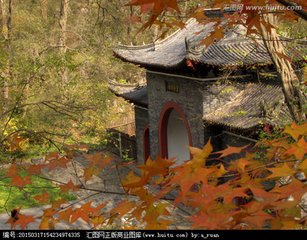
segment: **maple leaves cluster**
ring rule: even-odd
[[[266,140],[260,141],[252,148],[246,146],[242,147],[228,147],[224,150],[214,153],[210,141],[205,145],[203,149],[191,148],[193,159],[179,166],[173,166],[174,161],[159,158],[154,161],[149,158],[145,165],[140,167],[143,175],[137,176],[131,173],[124,185],[128,192],[139,196],[140,200],[131,210],[131,217],[147,223],[146,227],[150,229],[155,228],[166,228],[170,223],[163,218],[170,216],[169,208],[160,200],[172,191],[177,191],[177,195],[172,203],[176,206],[183,205],[194,210],[193,216],[189,217],[192,227],[210,229],[258,229],[262,228],[281,229],[301,229],[306,224],[306,220],[301,216],[306,209],[302,204],[302,197],[306,192],[305,178],[298,180],[298,174],[305,177],[307,173],[307,161],[305,157],[307,152],[307,144],[305,140],[307,135],[307,123],[300,125],[293,124],[285,128],[283,137],[270,141]],[[246,156],[227,163],[223,158],[234,154],[243,154]],[[152,216],[158,217],[156,219],[146,218],[140,214],[140,209],[150,212]],[[205,161],[213,160],[211,156],[218,156],[213,158],[219,164],[208,166]],[[152,210],[156,210],[156,216],[152,214]],[[147,185],[157,191],[150,190]],[[261,158],[258,157],[261,150]]]
[[[202,44],[208,46],[224,37],[225,32],[224,30],[237,25],[241,25],[246,27],[246,35],[250,36],[254,34],[261,35],[261,26],[264,26],[266,30],[269,32],[276,27],[266,21],[263,17],[263,15],[273,12],[273,6],[281,6],[277,0],[240,0],[236,1],[230,0],[225,0],[203,1],[203,5],[192,8],[187,11],[184,16],[181,16],[180,1],[176,0],[132,0],[127,3],[128,6],[134,6],[139,7],[139,12],[130,17],[130,22],[133,23],[139,22],[143,24],[140,32],[154,25],[158,26],[160,30],[166,27],[167,29],[161,34],[160,38],[163,38],[166,34],[168,30],[174,27],[184,28],[185,26],[183,19],[190,18],[195,18],[199,23],[204,24],[211,22],[216,22],[215,30],[205,37],[201,43]],[[218,17],[208,17],[205,12],[210,8],[215,9],[227,9],[229,6],[233,9],[228,12],[226,11],[222,13],[227,22]],[[286,21],[297,21],[298,17],[294,11],[280,10],[278,12],[278,17]],[[307,6],[304,0],[293,0],[292,2],[305,9]],[[268,6],[272,6],[271,10],[265,7]],[[283,55],[278,57],[286,58],[287,56]],[[251,8],[251,6],[256,6],[256,8]],[[167,12],[173,14],[166,14]],[[143,20],[141,16],[145,17]]]
[[[141,174],[130,172],[122,182],[122,186],[127,194],[127,198],[121,201],[114,207],[109,210],[105,208],[107,201],[99,204],[89,201],[77,207],[73,204],[61,199],[52,200],[46,191],[34,197],[41,205],[49,203],[50,207],[46,208],[42,216],[27,216],[20,213],[20,209],[14,209],[8,223],[14,228],[20,226],[23,230],[31,222],[40,221],[40,229],[54,229],[57,222],[64,221],[71,225],[80,219],[89,223],[92,228],[98,228],[124,218],[127,223],[137,222],[137,224],[126,224],[123,228],[165,229],[174,224],[173,211],[184,206],[192,210],[192,215],[186,217],[192,228],[217,229],[258,229],[262,228],[281,229],[302,229],[306,224],[306,207],[302,203],[302,197],[306,192],[305,177],[307,173],[307,162],[306,158],[307,148],[307,123],[299,125],[294,123],[285,128],[281,137],[273,140],[262,139],[254,146],[233,147],[229,146],[222,151],[214,152],[210,141],[201,149],[190,147],[192,159],[176,166],[176,159],[165,159],[158,157],[155,161],[150,158],[140,168]],[[13,164],[7,171],[5,177],[11,178],[11,185],[20,189],[31,184],[32,175],[39,176],[42,171],[51,171],[57,168],[66,168],[73,160],[73,152],[70,148],[65,154],[53,153],[46,156],[44,164]],[[95,176],[112,163],[111,158],[107,157],[101,153],[91,155],[83,153],[88,163],[78,184],[71,181],[58,184],[62,192],[75,191],[79,189],[86,189],[85,183]],[[229,155],[235,155],[237,160],[227,161]],[[134,196],[133,202],[129,196]],[[211,160],[217,164],[210,164]],[[169,195],[173,198],[170,202]]]
[[[103,221],[102,217],[100,213],[101,209],[105,207],[106,203],[102,203],[94,207],[95,203],[89,202],[77,207],[63,199],[54,199],[47,191],[43,191],[42,193],[33,197],[39,204],[51,204],[51,206],[45,209],[42,216],[33,216],[25,215],[20,212],[22,206],[11,211],[11,218],[7,221],[13,229],[19,226],[21,229],[25,229],[28,224],[36,221],[40,222],[39,229],[54,229],[56,223],[60,221],[65,221],[69,224],[73,224],[80,218],[96,227],[99,222]],[[85,147],[79,145],[77,150],[75,146],[69,146],[64,155],[56,152],[48,154],[45,158],[43,163],[37,164],[28,163],[20,164],[15,163],[10,166],[3,177],[11,179],[10,185],[21,190],[25,187],[31,187],[33,177],[40,177],[46,179],[44,172],[49,172],[59,168],[66,168],[75,164],[73,157],[73,151],[78,150]],[[86,182],[87,182],[102,171],[104,167],[111,163],[111,158],[105,156],[101,153],[97,153],[92,155],[83,153],[84,158],[85,157],[87,166],[78,177],[80,181],[79,183],[74,183],[71,179],[67,183],[58,181],[54,179],[48,179],[51,181],[55,181],[62,193],[77,191],[81,189],[86,189]]]

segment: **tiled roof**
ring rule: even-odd
[[[191,19],[186,23],[186,27],[176,32],[165,39],[154,44],[139,46],[119,46],[114,49],[114,54],[118,57],[126,61],[146,67],[170,68],[174,68],[178,67],[188,59],[196,61],[205,64],[223,66],[265,64],[272,64],[271,59],[264,45],[263,41],[257,40],[253,40],[247,37],[243,36],[244,29],[237,27],[236,30],[230,30],[226,32],[224,38],[208,47],[199,44],[202,39],[210,34],[214,29],[215,23],[212,22],[205,25],[199,24],[195,19]],[[284,43],[291,57],[295,60],[303,60],[307,52],[307,46],[305,41],[295,44],[295,47],[290,45],[289,39],[283,39]]]
[[[148,105],[148,100],[147,87],[139,87],[141,88],[137,88],[132,91],[121,94],[120,96],[129,101],[135,104],[140,106],[147,107]]]
[[[273,84],[245,83],[237,95],[228,101],[216,105],[213,110],[203,115],[203,120],[210,123],[218,124],[232,128],[249,129],[254,127],[262,123],[267,123],[279,126],[284,125],[292,120],[291,119],[287,108],[284,103],[284,96],[280,86]]]
[[[130,85],[125,84],[121,84],[114,82],[109,82],[109,88],[112,92],[118,96],[123,98],[135,104],[140,106],[147,107],[148,105],[148,99],[147,88],[146,86]]]
[[[226,101],[221,101],[213,104],[210,111],[206,113],[207,103],[204,98],[204,111],[203,120],[207,123],[220,125],[236,129],[250,129],[257,126],[261,123],[267,123],[279,126],[284,125],[289,122],[291,122],[291,118],[287,110],[287,107],[284,103],[284,97],[280,86],[274,84],[250,83],[244,83],[240,82],[240,87],[236,89],[232,97]],[[147,86],[136,88],[131,88],[127,91],[122,92],[117,95],[139,106],[148,107],[148,99]],[[225,84],[224,89],[229,88]],[[204,94],[208,94],[206,91]]]

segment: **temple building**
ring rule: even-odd
[[[148,45],[136,46],[119,46],[114,49],[115,56],[127,62],[133,63],[146,69],[146,85],[133,88],[127,87],[115,92],[119,96],[134,104],[137,154],[137,163],[144,163],[149,155],[153,158],[159,155],[168,158],[175,158],[178,164],[191,158],[188,146],[203,147],[210,137],[216,150],[229,145],[238,146],[253,142],[257,137],[258,131],[262,129],[264,124],[271,126],[281,126],[292,121],[285,103],[280,80],[277,75],[275,68],[262,40],[254,39],[244,36],[244,30],[238,28],[226,31],[224,37],[208,47],[199,43],[214,30],[214,23],[200,24],[193,18],[186,22],[186,27],[177,31],[165,39]],[[295,68],[299,70],[304,62],[304,54],[306,54],[306,43],[298,43],[294,45],[289,41],[284,40],[285,46],[293,61]]]

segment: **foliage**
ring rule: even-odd
[[[39,206],[42,203],[48,203],[58,199],[62,197],[66,200],[74,200],[77,198],[71,194],[65,194],[61,196],[60,189],[54,185],[53,185],[51,181],[39,178],[40,177],[33,176],[31,180],[31,184],[21,190],[16,186],[12,186],[9,178],[3,179],[3,174],[1,174],[0,177],[1,178],[0,183],[0,212],[9,211],[22,207],[23,208],[27,208]],[[46,195],[48,199],[43,200],[39,197]]]
[[[245,36],[256,42],[259,40],[263,41],[266,49],[270,56],[281,81],[286,104],[293,120],[297,122],[301,122],[306,120],[306,86],[299,81],[299,77],[295,72],[295,68],[301,68],[294,65],[291,58],[287,52],[277,32],[279,25],[284,22],[297,22],[299,18],[307,19],[306,4],[303,0],[294,0],[284,3],[278,0],[240,0],[236,1],[214,0],[215,1],[204,0],[199,6],[191,10],[184,18],[194,18],[201,24],[212,23],[213,29],[205,35],[200,44],[204,45],[208,47],[223,38],[227,32],[233,31],[240,35]],[[160,29],[166,26],[169,28],[173,26],[184,28],[183,18],[180,14],[180,5],[178,0],[170,0],[166,1],[160,0],[130,0],[127,5],[132,6],[138,6],[142,15],[148,16],[144,22],[141,30],[147,29],[153,25],[157,25]],[[222,10],[219,14],[223,17],[207,12],[208,8]],[[291,46],[297,39],[303,37],[291,31],[296,39],[289,40]],[[186,65],[193,68],[193,61],[187,59]],[[288,9],[289,5],[293,5],[302,9]]]
[[[166,25],[169,27],[176,26],[185,26],[182,22],[183,17],[193,17],[201,23],[206,23],[211,20],[204,14],[204,10],[210,8],[228,8],[234,11],[234,14],[224,13],[224,17],[228,20],[227,26],[232,26],[236,24],[241,24],[247,27],[249,33],[260,33],[260,24],[265,24],[268,30],[273,27],[264,22],[261,16],[269,12],[272,13],[276,12],[279,13],[278,17],[286,24],[281,32],[287,31],[290,35],[293,29],[289,30],[289,21],[298,21],[298,17],[295,12],[285,8],[281,8],[281,3],[277,0],[240,1],[211,0],[195,1],[187,0],[184,7],[180,1],[176,0],[162,1],[164,0],[130,0],[127,5],[139,7],[141,14],[150,16],[145,21],[141,29],[145,29],[155,24],[159,26]],[[205,40],[206,45],[210,45],[215,39],[217,40],[223,37],[224,35],[220,25],[223,22],[218,18],[214,18],[214,21],[218,23],[217,29]],[[304,10],[306,6],[303,0],[294,0],[290,2],[299,6]],[[186,14],[183,16],[177,13],[181,13]],[[295,32],[294,34],[304,34]]]
[[[9,98],[7,103],[1,98],[2,111],[0,117],[0,147],[5,154],[13,157],[10,166],[1,177],[2,185],[17,197],[27,192],[40,204],[51,204],[39,218],[40,222],[40,229],[53,229],[58,221],[63,221],[73,225],[79,218],[89,223],[92,228],[99,228],[123,218],[129,223],[137,221],[138,225],[122,225],[123,229],[141,226],[147,229],[166,229],[173,223],[172,210],[184,206],[192,210],[192,215],[187,217],[192,228],[219,229],[301,229],[306,227],[306,219],[301,215],[306,213],[306,207],[302,205],[301,199],[306,190],[305,177],[307,173],[306,155],[307,151],[306,136],[307,123],[299,125],[295,123],[273,136],[268,134],[253,147],[249,146],[239,147],[229,146],[223,150],[214,153],[210,141],[201,149],[191,147],[192,159],[178,166],[175,161],[158,157],[154,160],[149,158],[145,165],[139,167],[142,174],[131,172],[122,183],[123,188],[128,196],[136,196],[137,200],[131,201],[129,197],[110,210],[106,207],[107,201],[97,205],[91,201],[83,203],[78,207],[63,195],[59,199],[51,186],[43,186],[42,191],[37,191],[34,187],[42,177],[42,171],[52,171],[70,166],[75,167],[74,156],[76,152],[85,158],[87,166],[81,174],[76,173],[79,182],[54,182],[62,193],[69,193],[80,189],[99,192],[104,191],[90,189],[85,185],[106,168],[115,163],[102,153],[88,154],[86,146],[68,146],[64,144],[99,138],[107,124],[113,120],[113,113],[108,110],[114,104],[111,93],[107,91],[107,80],[122,79],[126,82],[135,82],[140,76],[132,65],[121,63],[112,57],[110,49],[117,41],[139,43],[144,40],[153,41],[158,37],[164,37],[170,27],[184,28],[183,19],[193,17],[205,25],[209,20],[203,13],[206,7],[220,7],[232,1],[205,1],[205,5],[198,7],[203,1],[188,1],[180,3],[176,0],[130,0],[128,6],[140,6],[138,10],[119,7],[125,1],[70,1],[70,7],[65,46],[58,45],[60,32],[58,26],[60,11],[60,2],[43,1],[48,3],[46,13],[37,1],[16,1],[12,18],[13,28],[9,42],[3,34],[0,40],[1,49],[0,54],[1,88],[8,84]],[[247,6],[255,2],[260,7],[277,0],[260,0],[258,1],[237,1],[244,4],[242,10],[233,14],[225,14],[227,25],[220,19],[215,19],[215,30],[202,43],[208,46],[224,36],[224,28],[241,23],[247,28],[247,34],[256,38],[264,27],[269,32],[274,28],[261,17],[266,11],[249,11]],[[48,153],[43,163],[34,164],[27,161],[16,161],[26,151],[34,145],[58,148],[58,152]],[[23,215],[21,211],[22,206],[10,205],[10,201],[5,201],[3,206],[11,211],[11,216],[7,222],[14,228],[19,227],[25,229],[28,224],[35,221],[36,217]],[[286,11],[280,16],[284,20],[296,21],[297,17],[292,11]],[[224,159],[231,155],[242,156],[238,159],[228,162]],[[155,23],[159,34],[153,34],[148,30]],[[144,31],[144,37],[135,37],[139,27]],[[288,57],[277,52],[279,59],[290,61]],[[172,202],[166,200],[170,193],[176,193]],[[303,1],[296,0],[300,5],[305,6]],[[63,78],[65,74],[69,81],[64,82]],[[65,52],[58,50],[65,47]]]
[[[45,210],[41,220],[40,229],[52,228],[56,222],[64,220],[72,225],[79,217],[88,222],[94,229],[104,224],[111,224],[118,219],[125,217],[127,222],[135,221],[147,229],[166,229],[173,221],[171,217],[172,208],[186,206],[193,210],[193,214],[187,217],[191,224],[191,228],[218,229],[260,229],[264,228],[277,229],[301,229],[305,227],[306,222],[301,214],[307,209],[301,203],[302,197],[306,192],[306,185],[298,178],[303,174],[307,175],[307,144],[305,140],[307,133],[307,123],[299,125],[294,123],[285,128],[281,137],[273,140],[262,139],[253,147],[230,147],[214,153],[210,141],[201,149],[191,147],[192,159],[178,166],[174,166],[175,160],[163,159],[159,157],[155,160],[149,158],[144,165],[139,167],[141,171],[140,176],[131,171],[122,183],[127,195],[133,195],[139,198],[132,201],[128,198],[118,203],[117,207],[110,209],[105,209],[107,202],[96,205],[92,202],[87,202],[78,208],[68,203],[63,199],[50,199],[49,195],[43,192],[34,199],[41,202],[51,201],[51,207]],[[42,169],[52,170],[58,168],[66,168],[73,159],[73,145],[66,149],[66,154],[52,153],[47,155],[44,163],[33,165],[26,165],[12,164],[4,176],[11,178],[11,185],[22,190],[31,183],[31,176],[39,174]],[[85,183],[98,174],[108,165],[113,164],[111,158],[98,152],[94,154],[82,153],[87,162],[87,168],[79,178],[81,183]],[[71,181],[58,185],[63,193],[80,189],[86,189],[85,185]],[[14,222],[14,217],[8,220],[12,227],[19,224],[23,229],[27,226],[30,215],[25,218]],[[176,191],[176,198],[171,202],[163,200],[167,194]],[[225,161],[225,157],[239,154],[244,157],[229,162]],[[262,151],[262,162],[258,161],[258,151]],[[20,174],[21,169],[26,174],[21,179]],[[79,149],[87,150],[86,146],[80,146]],[[218,163],[214,165],[209,164],[211,160]]]
[[[123,63],[113,57],[112,49],[118,41],[123,42],[132,39],[132,35],[137,31],[138,27],[126,24],[129,9],[121,8],[122,1],[107,1],[103,0],[93,1],[70,1],[68,13],[66,40],[67,50],[63,56],[59,42],[60,33],[59,20],[61,1],[37,1],[27,0],[25,1],[13,1],[11,21],[12,26],[10,42],[6,41],[4,35],[0,33],[0,86],[3,90],[4,82],[8,83],[8,101],[6,109],[4,108],[5,102],[1,93],[0,104],[0,161],[6,161],[11,158],[28,157],[34,154],[43,156],[44,152],[62,148],[64,144],[85,141],[98,144],[105,138],[105,130],[107,126],[112,125],[117,109],[111,109],[115,97],[108,89],[108,80],[124,79],[128,82],[135,82],[141,75],[132,64]],[[13,153],[5,147],[9,143],[11,134],[28,140],[28,148],[19,149]],[[63,85],[61,69],[65,68],[68,81]],[[142,37],[138,37],[135,41],[143,41],[151,37],[150,32]],[[128,40],[126,35],[129,28],[131,36]],[[8,62],[11,70],[6,74]]]

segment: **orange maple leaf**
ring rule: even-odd
[[[297,141],[300,136],[306,136],[307,134],[307,122],[304,123],[300,125],[297,125],[294,121],[292,124],[285,127],[284,133],[287,133],[292,136],[293,139]]]
[[[288,150],[284,153],[287,154],[293,155],[297,158],[295,159],[302,160],[304,157],[306,153],[307,155],[307,143],[304,138],[302,138],[296,143],[292,144]]]
[[[163,219],[157,219],[155,220],[154,220],[147,222],[145,229],[156,230],[160,230],[158,229],[163,230],[164,228],[164,230],[168,228],[172,223],[172,221],[171,220]]]
[[[94,166],[98,168],[102,171],[104,167],[111,163],[112,162],[112,158],[108,156],[107,156],[101,152],[98,152],[94,154],[84,154],[84,156],[89,164],[89,166]]]
[[[226,214],[220,213],[222,214],[216,214],[208,215],[207,213],[201,212],[195,216],[193,216],[189,219],[191,219],[193,223],[192,228],[196,228],[215,229],[221,229],[223,225],[227,223],[229,220],[230,214]]]
[[[271,192],[280,194],[279,195],[279,198],[282,199],[287,198],[291,195],[295,200],[300,200],[302,196],[306,191],[306,185],[300,181],[295,179],[296,178],[292,178],[290,183],[286,185],[280,186],[276,186],[273,190],[272,188]]]
[[[91,206],[92,202],[91,201],[82,205],[81,207],[74,209],[73,213],[71,215],[71,220],[70,218],[71,223],[73,223],[79,218],[83,219],[84,221],[89,222],[89,218],[94,212],[95,214],[96,209]]]
[[[88,167],[84,169],[84,173],[83,174],[85,182],[89,181],[92,177],[99,174],[102,170],[99,168],[95,166],[91,166],[93,167]]]
[[[301,224],[300,226],[299,221],[292,219],[284,219],[280,222],[282,223],[282,227],[280,229],[286,230],[301,229]]]
[[[54,216],[56,213],[57,212],[57,208],[51,207],[50,208],[46,208],[43,212],[43,217],[49,218]]]
[[[145,210],[145,214],[144,219],[147,223],[146,229],[151,228],[148,226],[156,226],[155,223],[155,221],[159,221],[161,216],[165,216],[169,215],[169,211],[167,209],[168,206],[170,206],[170,203],[166,202],[159,202],[155,204],[146,205],[148,206],[143,210]]]
[[[72,208],[73,207],[70,207],[66,209],[59,212],[59,220],[66,221],[68,223],[72,222],[70,220],[70,219],[72,215],[74,212]]]
[[[149,174],[147,177],[157,176],[160,175],[164,176],[168,174],[169,170],[169,167],[174,164],[174,162],[170,160],[166,159],[164,159],[158,156],[156,159],[157,160],[153,160],[149,157],[145,164],[145,165],[138,167]]]
[[[246,149],[249,145],[241,146],[243,147],[238,147],[228,146],[227,144],[227,148],[223,150],[216,152],[214,153],[220,154],[222,155],[218,157],[220,158],[231,155],[232,154],[239,154],[243,151],[242,150]]]
[[[264,224],[267,220],[273,219],[274,218],[270,215],[262,211],[260,211],[243,218],[242,217],[242,221],[258,228],[262,228]]]
[[[93,210],[92,215],[95,216],[99,216],[101,211],[106,205],[106,203],[102,203],[100,204],[95,207],[93,207]]]
[[[206,46],[207,47],[208,47],[214,43],[217,42],[224,37],[224,28],[220,27],[217,27],[209,36],[202,40],[200,44],[202,44]]]
[[[124,201],[119,202],[116,207],[111,210],[110,213],[111,214],[115,214],[121,216],[122,216],[134,209],[136,205],[135,203],[128,200],[122,200]]]
[[[55,223],[58,221],[52,217],[42,217],[39,227],[40,230],[48,230],[55,229]]]
[[[48,153],[45,157],[45,161],[49,161],[54,160],[59,158],[60,156],[58,152],[51,152],[53,153]]]
[[[214,171],[214,176],[216,177],[220,177],[224,175],[224,174],[228,172],[226,171],[223,164],[219,164],[217,167],[217,169],[218,170]]]
[[[273,173],[266,178],[270,178],[281,177],[286,177],[291,175],[295,173],[295,171],[293,169],[289,168],[288,164],[287,163],[283,163],[285,164],[281,167],[269,168],[267,169]]]
[[[123,184],[123,187],[126,188],[130,189],[131,188],[136,188],[145,186],[148,183],[149,179],[148,174],[146,173],[144,173],[140,176],[135,175],[132,171],[130,172],[129,172],[122,184]]]
[[[299,169],[306,170],[307,168],[307,159],[304,160],[304,161],[300,163],[299,168]]]
[[[258,201],[262,201],[271,202],[275,201],[280,198],[280,195],[278,193],[270,191],[271,192],[266,191],[263,189],[256,186],[250,185],[248,185],[249,189],[252,191],[254,198],[258,200]]]
[[[229,168],[229,170],[238,171],[240,173],[244,173],[245,171],[246,166],[250,165],[251,163],[251,162],[243,158],[241,158],[237,160],[231,162],[231,164]]]
[[[54,216],[57,212],[59,208],[60,208],[62,204],[66,203],[66,200],[62,199],[58,199],[60,200],[57,200],[53,202],[52,201],[51,207],[44,209],[43,213],[43,217],[50,218]]]
[[[91,224],[92,224],[94,228],[96,228],[100,225],[104,223],[105,219],[106,218],[102,215],[98,216],[96,216],[91,219]]]
[[[271,202],[269,201],[258,201],[253,200],[244,205],[242,207],[248,215],[250,215],[254,214],[258,212],[260,212],[268,208],[269,205],[270,207]]]
[[[218,171],[218,169],[214,167],[215,168],[208,168],[210,167],[202,168],[194,169],[194,168],[187,164],[188,165],[181,166],[181,168],[178,167],[176,171],[176,175],[169,181],[168,185],[179,185],[181,190],[183,193],[187,193],[191,188],[194,184],[198,184],[201,182],[207,182],[207,179],[209,175],[217,171]]]

